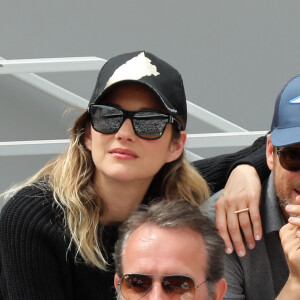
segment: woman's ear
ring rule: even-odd
[[[183,152],[186,141],[187,135],[185,131],[181,131],[181,134],[179,139],[175,141],[171,141],[170,147],[169,152],[170,150],[170,154],[168,159],[167,162],[171,162],[174,161],[179,158],[182,153]]]
[[[87,125],[85,130],[84,137],[84,144],[87,149],[91,151],[92,147],[92,140],[91,129],[91,125]]]

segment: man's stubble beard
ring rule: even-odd
[[[285,207],[290,204],[293,204],[291,200],[291,194],[294,188],[294,186],[293,184],[289,182],[285,184],[284,185],[284,181],[279,178],[277,178],[276,173],[274,170],[274,183],[276,195],[278,199],[278,203],[284,213],[291,217],[297,216],[290,213],[288,213],[285,211]]]

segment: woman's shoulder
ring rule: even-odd
[[[6,227],[6,229],[18,226],[23,230],[27,227],[32,227],[39,223],[40,225],[49,223],[53,217],[53,206],[54,202],[51,189],[47,184],[36,183],[31,185],[26,186],[19,190],[13,195],[9,199],[5,204],[2,209],[0,215],[0,227]]]
[[[29,212],[36,206],[46,205],[50,203],[52,197],[52,193],[50,187],[46,184],[42,184],[38,182],[26,186],[20,189],[15,192],[13,191],[7,196],[7,200],[1,212],[1,213],[12,210],[22,211]]]

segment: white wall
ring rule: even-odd
[[[0,56],[9,59],[60,57],[97,56],[105,59],[122,52],[145,49],[159,56],[178,68],[183,76],[188,99],[201,106],[249,130],[268,130],[271,122],[273,106],[276,96],[287,80],[300,72],[300,58],[299,19],[300,1],[258,0],[245,1],[235,0],[218,1],[212,0],[168,0],[154,1],[132,0],[115,1],[91,0],[81,1],[77,0],[27,1],[3,0],[0,5]],[[54,99],[30,87],[7,75],[0,75],[0,141],[48,139],[68,138],[68,130],[76,112],[63,117],[66,106]],[[0,157],[0,193],[12,184],[33,174],[50,157]],[[40,74],[46,78],[86,98],[90,98],[96,77],[96,72],[77,72],[79,73]],[[188,127],[189,133],[215,132],[216,130],[191,119]],[[206,156],[219,153],[210,149],[201,151],[202,155]]]

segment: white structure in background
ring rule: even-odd
[[[33,73],[88,71],[100,70],[106,60],[96,57],[81,57],[79,58],[62,58],[40,59],[6,60],[0,57],[0,75],[4,75],[9,74],[26,83],[72,106],[87,108],[88,100],[81,97]],[[195,134],[188,134],[188,138],[186,148],[188,149],[207,147],[246,146],[252,143],[258,137],[265,134],[267,131],[256,131],[250,132],[198,106],[188,101],[188,114],[218,129],[223,133]],[[67,147],[68,140],[39,140],[37,141],[20,141],[0,142],[0,156],[19,156],[30,155],[57,154]],[[189,149],[188,156],[190,160],[194,160],[200,158]]]

